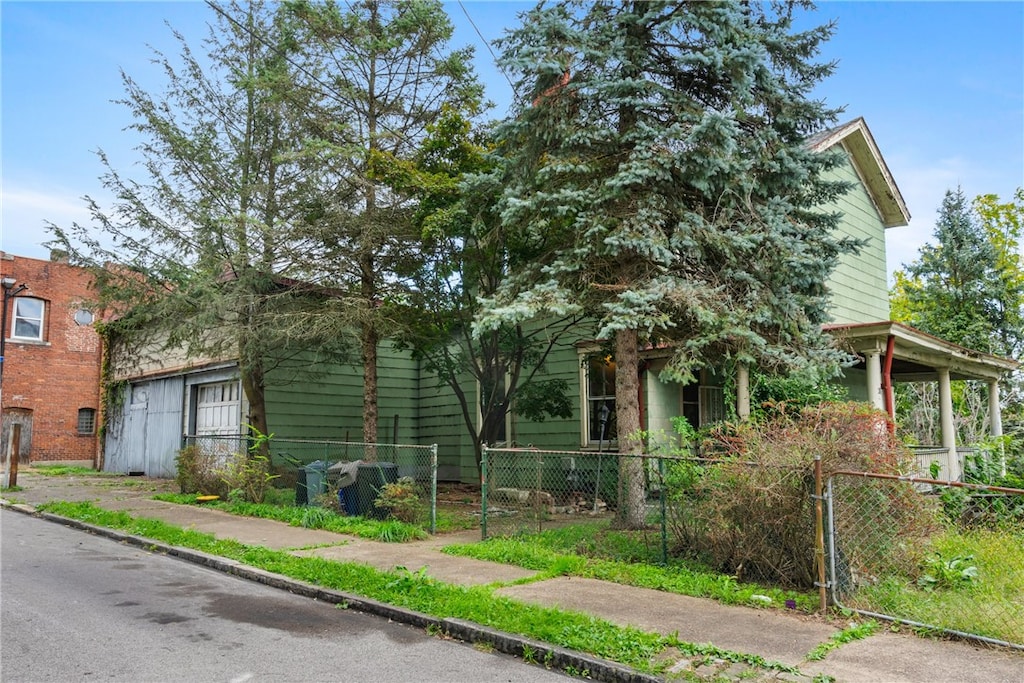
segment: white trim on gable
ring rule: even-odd
[[[852,121],[814,136],[808,142],[808,146],[815,151],[824,151],[840,143],[849,154],[882,219],[883,225],[887,228],[907,225],[911,217],[905,202],[863,117],[860,117]]]

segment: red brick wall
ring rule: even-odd
[[[100,373],[102,358],[101,339],[92,325],[78,325],[73,318],[82,301],[89,298],[91,278],[87,271],[59,261],[48,261],[0,253],[0,276],[16,278],[18,285],[25,283],[30,286],[21,295],[44,300],[43,343],[12,339],[13,300],[8,303],[5,354],[2,382],[2,405],[4,416],[3,449],[6,445],[8,421],[16,414],[25,415],[31,410],[31,443],[22,445],[20,462],[96,461],[97,456],[100,407]],[[96,427],[90,435],[78,434],[78,415],[81,407],[96,410]]]

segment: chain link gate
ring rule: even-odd
[[[484,447],[481,462],[482,485],[481,538],[539,533],[545,530],[574,524],[595,523],[609,524],[616,516],[620,501],[633,500],[643,507],[636,512],[642,519],[644,528],[640,533],[651,533],[660,547],[658,553],[663,564],[667,561],[667,538],[664,481],[665,458],[658,456],[596,452]],[[626,467],[619,466],[623,459],[627,459]]]
[[[1024,490],[861,472],[834,472],[828,480],[826,496],[825,545],[831,601],[837,606],[867,616],[1007,647],[1024,651]]]

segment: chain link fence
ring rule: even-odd
[[[630,519],[642,522],[637,532],[645,537],[649,546],[658,548],[657,555],[663,564],[667,559],[667,538],[664,490],[664,457],[598,452],[503,448],[484,448],[481,461],[482,481],[481,529],[483,538],[530,534],[575,524],[610,524],[623,506],[636,506],[628,512]]]
[[[437,445],[429,446],[272,437],[267,440],[272,469],[277,476],[276,487],[295,487],[295,505],[320,505],[327,503],[346,514],[382,519],[390,516],[410,522],[419,521],[420,511],[425,511],[430,533],[436,533],[437,515]],[[245,435],[189,435],[184,438],[184,447],[193,446],[205,454],[224,458],[249,451],[254,443]]]
[[[883,474],[839,471],[822,476],[820,458],[805,466],[773,467],[741,460],[524,449],[484,449],[482,461],[482,537],[529,535],[571,525],[610,524],[630,500],[641,501],[642,535],[650,548],[660,544],[660,562],[685,556],[741,578],[784,587],[818,587],[823,611],[828,603],[863,615],[1024,650],[1024,490]]]
[[[866,615],[1024,650],[1024,490],[867,473],[836,472],[827,480],[826,545],[829,587],[834,605]]]

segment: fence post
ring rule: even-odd
[[[829,584],[832,590],[832,598],[834,603],[841,607],[839,604],[837,595],[838,587],[836,569],[837,560],[836,553],[836,545],[837,541],[836,537],[834,516],[835,498],[833,482],[835,478],[835,474],[831,474],[827,486],[828,516],[827,532],[828,536],[828,563],[829,571],[828,576]]]
[[[815,554],[819,593],[819,608],[823,614],[827,608],[827,593],[825,563],[824,540],[823,499],[822,470],[821,454],[815,456],[814,468],[815,490],[814,494],[815,504]]]
[[[488,475],[488,448],[485,444],[482,448],[481,465],[481,531],[482,535],[481,540],[487,540],[487,517],[488,489],[487,485]]]
[[[438,459],[438,446],[436,443],[431,445],[430,450],[431,489],[430,534],[436,534],[437,528],[437,481]]]
[[[536,457],[536,486],[534,494],[534,510],[537,522],[537,532],[540,533],[543,531],[543,517],[541,500],[542,480],[543,463],[542,456],[538,449]]]
[[[18,423],[12,423],[10,428],[7,451],[8,477],[7,487],[13,488],[17,486],[17,480],[20,455],[20,445],[22,424]]]
[[[667,566],[667,514],[664,458],[658,457],[658,469],[660,481],[659,486],[661,514],[661,538],[662,564]]]

